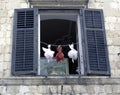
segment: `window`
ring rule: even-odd
[[[44,9],[35,9],[29,8],[31,9],[17,9],[15,10],[14,23],[13,42],[12,63],[12,74],[15,75],[47,75],[100,75],[110,75],[110,70],[107,51],[106,42],[105,30],[104,27],[103,14],[102,10],[88,9],[77,9],[73,10],[63,9],[50,10]],[[51,65],[51,63],[47,64],[47,67],[45,68],[46,59],[44,57],[44,53],[42,49],[42,47],[47,47],[47,44],[51,44],[51,49],[55,51],[57,46],[57,45],[61,45],[63,47],[63,51],[65,58],[65,59],[62,64],[62,65],[57,64],[55,59],[54,58]],[[74,43],[74,47],[78,52],[78,59],[74,62],[69,58],[67,54],[70,49],[67,45],[73,43]],[[48,67],[52,68],[55,66],[58,67],[52,72],[50,68],[48,74]],[[62,71],[56,71],[58,70],[60,66],[63,68]]]

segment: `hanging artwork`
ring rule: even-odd
[[[68,52],[68,57],[71,58],[72,58],[72,59],[73,64],[75,59],[76,61],[78,56],[78,51],[74,49],[74,45],[72,44],[68,46],[70,47],[68,48],[72,49]]]
[[[52,62],[52,60],[54,56],[54,54],[55,52],[51,50],[51,45],[48,45],[48,48],[46,48],[42,47],[42,50],[43,48],[45,58],[48,60],[48,64],[51,60]]]
[[[64,60],[64,54],[63,54],[61,45],[58,45],[57,50],[58,53],[56,54],[56,58],[55,56],[57,62],[60,62]]]

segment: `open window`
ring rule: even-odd
[[[13,40],[12,57],[12,74],[15,75],[110,75],[110,69],[109,64],[107,47],[103,15],[103,11],[98,9],[76,9],[72,10],[68,9],[57,9],[53,10],[43,9],[37,9],[32,8],[28,9],[17,9],[15,10],[14,19]],[[47,47],[48,44],[52,45],[51,46],[51,50],[55,51],[54,57],[52,63],[48,63],[44,56],[44,51],[43,53],[42,47],[48,48]],[[74,62],[69,58],[67,54],[70,49],[67,45],[74,43],[74,47],[78,52],[78,58]],[[64,59],[63,63],[57,63],[55,59],[56,52],[57,54],[56,47],[59,45],[63,46],[62,47],[65,59]]]
[[[78,50],[78,30],[77,23],[79,12],[77,11],[68,11],[63,10],[65,11],[49,11],[41,13],[40,14],[40,75],[70,75],[70,74],[74,75],[78,74],[78,60],[72,61],[72,59],[68,57],[68,53],[70,50],[69,45],[73,43],[76,50]],[[47,47],[48,44],[52,45],[51,46],[51,50],[55,51],[55,53],[52,61],[48,63],[47,61],[48,60],[43,57],[45,57],[44,54],[45,53],[42,49],[42,47]],[[57,52],[56,48],[57,48],[58,45],[61,45],[62,47],[62,51],[64,55],[65,59],[63,61],[59,62],[56,61],[55,56]]]

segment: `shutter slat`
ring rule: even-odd
[[[13,58],[12,65],[13,63],[12,68],[13,66],[12,72],[14,75],[31,74],[36,74],[37,72],[36,67],[37,69],[37,52],[36,54],[37,49],[37,45],[36,41],[37,35],[37,31],[36,31],[38,27],[37,28],[37,24],[34,24],[38,22],[37,17],[38,11],[37,13],[36,9],[18,9],[16,10],[15,11],[15,21],[14,26],[13,47],[14,47],[13,52]]]
[[[86,52],[87,56],[86,54],[87,62],[86,60],[87,68],[87,74],[100,75],[110,75],[110,71],[108,58],[107,47],[104,45],[106,45],[105,32],[103,19],[103,15],[102,10],[86,9],[83,10],[84,16],[83,14],[84,22],[84,27],[85,25],[84,29],[86,45]]]
[[[18,18],[17,16],[18,19],[17,24],[17,28],[33,28],[34,26],[34,11],[30,10],[29,10],[22,12],[18,12]]]

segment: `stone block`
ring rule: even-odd
[[[11,76],[11,69],[4,69],[3,72],[3,77],[6,78]]]
[[[4,32],[0,31],[0,37],[1,39],[4,35]]]
[[[113,77],[116,77],[120,75],[120,70],[119,69],[113,70],[111,68],[111,73]]]
[[[113,69],[111,69],[111,75],[112,77],[116,77],[115,70]]]
[[[87,93],[87,89],[89,89],[85,87],[87,86],[81,85],[74,85],[73,88],[73,90],[76,94],[81,93]]]
[[[114,46],[108,46],[109,52],[109,54],[113,54],[116,55],[117,58],[118,56],[119,51],[120,53],[120,48],[118,46],[112,45]],[[115,44],[114,41],[116,40],[113,40],[114,45]],[[116,44],[117,44],[117,43],[116,42]]]
[[[55,94],[58,93],[58,86],[54,85],[55,86],[48,86],[49,90],[49,91],[51,94]]]
[[[73,92],[74,92],[74,91],[70,85],[63,85],[63,89],[61,89],[64,94],[69,94]]]
[[[27,8],[28,6],[28,4],[26,3],[21,3],[20,7],[23,8]]]
[[[1,93],[4,86],[0,86],[0,93]]]
[[[7,18],[3,17],[1,18],[0,19],[0,24],[5,24],[7,20],[5,19]]]
[[[109,23],[107,22],[105,22],[105,28],[106,30],[110,30]]]
[[[12,28],[13,26],[9,23],[6,28],[6,30],[10,32],[11,34]]]
[[[95,92],[94,89],[94,85],[87,85],[86,87],[87,93],[92,94],[96,93]]]
[[[4,54],[4,62],[10,62],[11,60],[11,54]]]
[[[104,0],[95,0],[95,2],[104,3]]]
[[[116,38],[111,39],[113,40],[113,45],[116,46],[120,46],[119,40],[120,42],[120,37],[116,37]],[[115,51],[117,51],[116,49]]]
[[[120,16],[119,12],[120,14],[120,10],[116,9],[113,9],[108,7],[108,9],[105,9],[104,7],[104,16],[106,17],[113,16],[111,17],[115,16],[113,17],[119,17]],[[111,11],[112,9],[112,13]]]
[[[10,45],[11,47],[12,43],[12,38],[8,37],[5,38],[5,43],[6,45]]]
[[[120,17],[117,17],[117,22],[120,23]]]
[[[0,54],[0,63],[4,61],[4,59],[3,54]]]
[[[108,93],[110,94],[106,94],[109,95],[120,95],[120,93]]]
[[[12,27],[11,29],[12,31],[13,26],[13,17],[10,17],[10,16],[6,18],[7,21],[6,22],[8,25]],[[8,31],[8,28],[7,29]]]
[[[78,94],[81,95],[91,95],[88,93],[80,93],[82,94]]]
[[[43,85],[39,85],[41,86],[38,86],[38,93],[44,94],[49,93],[49,89],[48,86]]]
[[[107,39],[106,37],[108,47],[112,45],[113,42],[112,39],[107,37]]]
[[[115,30],[120,30],[120,23],[115,23]]]
[[[12,1],[12,7],[10,2],[6,3],[6,9],[8,10],[12,10],[16,8],[20,8],[20,4],[19,3],[17,4],[18,3],[14,1],[13,3]]]
[[[30,90],[28,86],[21,85],[19,88],[19,93],[24,94],[30,92]]]
[[[36,92],[37,94],[38,90],[38,86],[29,86],[29,89],[31,93],[32,93]]]
[[[112,86],[110,85],[104,85],[105,93],[108,93],[106,94],[111,93],[112,93]]]
[[[6,10],[1,10],[0,17],[0,18],[4,18],[4,17],[8,16],[8,11]]]
[[[14,10],[9,10],[8,13],[9,17],[13,17],[14,13]]]
[[[0,62],[0,72],[3,72],[3,62]]]
[[[42,94],[36,93],[35,95],[44,95]]]
[[[34,94],[30,92],[31,93],[26,93],[23,95],[36,95]]]
[[[116,23],[117,21],[117,17],[111,16],[107,17],[105,17],[105,21],[109,23]]]
[[[16,95],[17,94],[19,90],[19,86],[7,86],[7,93],[11,94],[12,95]]]
[[[95,0],[89,0],[89,3],[87,4],[94,3],[95,3]]]
[[[104,85],[96,85],[93,87],[96,95],[99,95],[99,93],[104,93],[105,92]]]
[[[0,44],[0,54],[2,54],[2,46]]]
[[[114,31],[116,26],[115,25],[114,23],[109,23],[108,26],[109,24],[109,29],[110,31]]]
[[[11,38],[12,36],[12,32],[9,31],[11,30],[7,31],[6,31],[5,35],[6,33],[5,37],[7,38]]]
[[[120,71],[120,57],[119,55],[119,59],[117,63],[116,62],[117,69],[119,69]]]
[[[120,85],[112,85],[112,89],[113,93],[120,93]]]
[[[4,70],[11,69],[11,62],[3,62],[3,68]]]
[[[5,5],[6,3],[5,2],[1,3],[0,1],[0,10],[5,10],[6,9]]]
[[[6,30],[7,32],[7,27],[6,29],[7,25],[6,23],[3,24],[1,24],[1,31],[5,33]]]
[[[117,74],[117,76],[120,76],[120,69],[116,70]]]
[[[117,2],[111,2],[110,5],[111,8],[116,9],[119,7]]]
[[[118,67],[117,66],[117,62],[113,61],[110,60],[110,69],[113,70],[117,69]]]
[[[12,49],[11,45],[5,45],[4,49],[4,53],[9,54],[11,54],[11,47]]]

